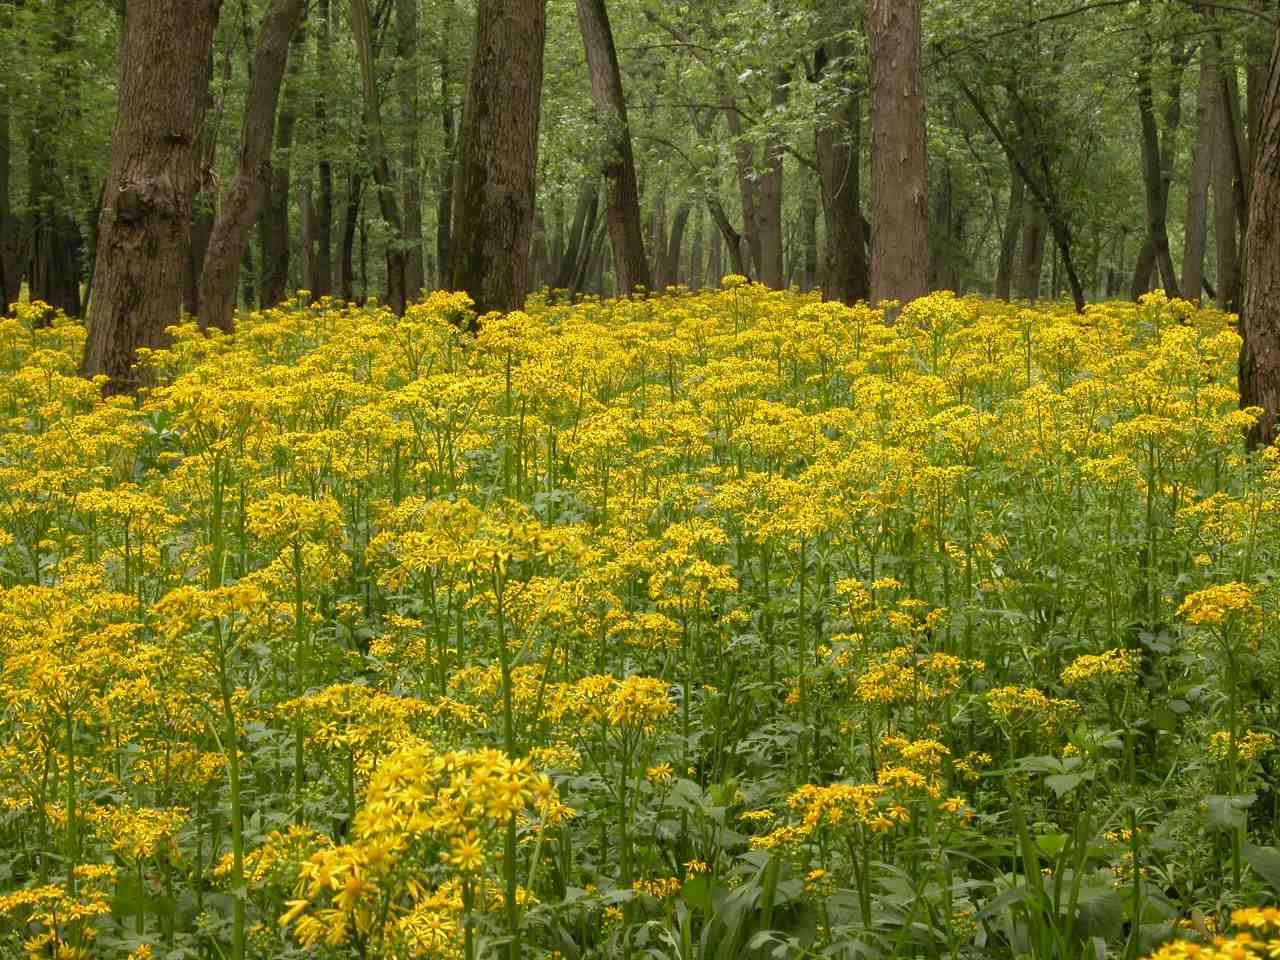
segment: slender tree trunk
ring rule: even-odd
[[[404,315],[407,301],[406,272],[406,252],[403,246],[404,228],[390,167],[389,155],[382,127],[380,98],[375,71],[372,32],[368,0],[352,0],[350,9],[352,27],[361,76],[365,136],[369,147],[372,173],[381,215],[390,232],[386,254],[387,276],[387,303],[398,316]]]
[[[759,265],[760,281],[769,287],[777,290],[786,286],[783,268],[783,188],[784,156],[783,145],[777,133],[771,131],[766,140],[764,150],[764,170],[759,179],[758,202],[756,209],[761,261]],[[788,97],[790,78],[788,71],[780,70],[775,77],[771,100],[775,110],[784,105]]]
[[[1214,111],[1216,117],[1212,180],[1217,270],[1217,299],[1219,308],[1231,312],[1238,312],[1240,305],[1240,271],[1237,236],[1239,194],[1234,144],[1235,140],[1230,113],[1225,103],[1225,86],[1219,82],[1219,96],[1215,98]]]
[[[665,264],[663,273],[667,286],[678,285],[680,281],[680,273],[679,269],[684,236],[692,209],[692,205],[688,201],[680,203],[674,216],[666,250]]]
[[[286,79],[277,122],[274,157],[271,161],[271,175],[260,220],[261,240],[264,262],[261,281],[261,301],[264,307],[277,305],[287,297],[290,286],[290,246],[291,164],[298,91],[298,76],[306,48],[304,31],[295,29]]]
[[[1025,211],[1025,183],[1010,163],[1010,184],[1009,201],[1004,231],[1002,237],[995,289],[995,297],[1007,301],[1011,299],[1014,264]]]
[[[478,312],[518,310],[523,306],[535,200],[536,165],[546,20],[546,0],[479,0],[468,92],[460,139],[454,215],[453,286],[470,294]]]
[[[545,222],[541,214],[536,214],[533,237],[531,243],[528,289],[535,290],[543,285],[543,279],[547,274],[550,256]]]
[[[7,314],[10,304],[18,300],[21,282],[18,252],[18,223],[13,211],[11,195],[12,145],[11,123],[12,115],[10,96],[2,96],[0,100],[0,316]],[[3,28],[13,31],[14,5],[10,2],[0,2],[0,16],[4,17]]]
[[[265,15],[258,35],[242,132],[238,169],[213,225],[199,280],[199,323],[202,329],[216,328],[229,332],[232,328],[237,276],[250,229],[256,221],[271,180],[271,155],[278,102],[288,60],[291,39],[297,29],[305,8],[305,0],[275,0]],[[264,277],[272,270],[272,258],[280,255],[267,244],[262,244]]]
[[[693,214],[694,223],[693,238],[691,243],[689,277],[688,285],[691,291],[695,292],[701,289],[704,281],[703,262],[704,255],[705,233],[703,214],[701,207],[697,207]]]
[[[1182,269],[1182,298],[1200,304],[1203,290],[1203,270],[1207,239],[1208,195],[1214,149],[1215,129],[1214,99],[1217,88],[1217,73],[1213,58],[1212,43],[1206,42],[1202,45],[1196,114],[1196,138],[1193,150],[1187,192],[1187,202],[1184,232],[1185,236]]]
[[[420,168],[419,132],[420,125],[419,76],[417,62],[419,23],[419,0],[396,0],[397,52],[400,84],[399,95],[404,138],[401,156],[401,175],[404,186],[404,265],[406,296],[411,299],[420,297],[426,285],[424,256],[422,194],[422,172]]]
[[[1043,210],[1032,200],[1028,200],[1023,220],[1023,229],[1021,246],[1022,252],[1019,273],[1018,296],[1033,303],[1038,299],[1045,247],[1046,233],[1046,219]]]
[[[1140,138],[1148,233],[1162,281],[1167,294],[1172,297],[1177,296],[1179,289],[1174,271],[1167,229],[1167,193],[1161,156],[1158,125],[1155,116],[1152,77],[1152,67],[1155,43],[1149,31],[1144,27],[1143,41],[1140,45],[1139,64],[1137,75],[1139,116],[1141,134]],[[1150,0],[1142,0],[1141,7],[1146,18],[1150,18]]]
[[[132,0],[128,3],[121,44],[120,107],[112,140],[112,151],[100,229],[89,336],[81,371],[87,376],[105,375],[107,393],[133,392],[141,381],[134,367],[138,347],[157,348],[166,344],[166,328],[177,320],[181,310],[183,253],[199,177],[199,146],[209,75],[209,56],[221,0]]]
[[[330,136],[329,109],[326,93],[322,90],[316,97],[315,112],[317,130],[321,145],[317,168],[316,204],[314,214],[314,237],[313,272],[308,281],[313,295],[318,298],[331,295],[334,291],[332,233],[334,206],[333,171],[329,155],[331,147]],[[330,76],[333,70],[331,0],[318,0],[317,25],[317,70],[323,76]]]
[[[635,164],[625,99],[614,41],[604,0],[577,0],[578,19],[588,65],[594,109],[606,135],[604,172],[607,188],[606,214],[619,294],[626,294],[637,288],[647,290],[651,285],[643,238]]]
[[[801,217],[804,242],[804,256],[802,277],[800,286],[802,291],[807,293],[818,286],[819,276],[817,225],[818,215],[818,199],[811,184],[806,186],[802,207]]]
[[[868,269],[860,201],[861,99],[854,88],[838,104],[830,119],[819,123],[815,130],[815,156],[818,167],[826,242],[826,252],[823,276],[823,300],[838,300],[850,305],[869,298]],[[820,46],[815,55],[815,76],[821,76],[834,59],[846,73],[852,50],[846,42]]]
[[[721,230],[713,224],[714,229],[710,230],[709,239],[708,270],[709,276],[707,285],[713,288],[718,288],[724,275],[723,258],[723,246]]]
[[[1265,89],[1259,108],[1253,146],[1254,161],[1250,194],[1249,230],[1246,241],[1246,284],[1242,322],[1243,345],[1240,362],[1240,392],[1242,406],[1260,406],[1264,412],[1250,441],[1269,445],[1276,440],[1280,415],[1280,21],[1277,21]]]
[[[750,276],[753,271],[758,279],[762,272],[763,254],[759,226],[759,216],[756,200],[754,158],[754,151],[750,143],[742,136],[741,119],[734,99],[726,94],[723,100],[726,122],[733,142],[736,169],[743,220],[742,236],[751,257],[752,267],[747,271],[743,255],[743,276]]]
[[[921,0],[871,0],[869,34],[871,58],[872,127],[872,213],[871,298],[876,301],[895,300],[904,303],[928,293],[929,257],[928,235],[929,207],[921,69]]]
[[[450,284],[451,266],[453,195],[456,163],[455,148],[455,122],[452,91],[450,48],[446,32],[442,29],[439,57],[440,115],[442,138],[442,151],[438,174],[437,193],[437,234],[436,241],[440,287],[446,287]],[[452,21],[455,9],[452,0],[446,0],[444,24]]]
[[[709,197],[707,201],[709,210],[718,229],[719,235],[723,236],[729,257],[731,271],[738,276],[748,276],[745,262],[744,239],[734,228],[718,199]],[[717,257],[714,265],[715,285],[719,286],[724,276],[723,265],[718,256],[719,251],[718,246],[715,250]]]
[[[553,285],[556,289],[571,290],[585,249],[588,245],[594,230],[599,198],[598,183],[594,175],[590,175],[582,182],[571,228],[560,261],[556,279]]]
[[[362,176],[349,169],[347,176],[347,190],[340,227],[339,254],[335,281],[340,298],[346,302],[355,302],[354,279],[354,244],[360,221],[360,212],[364,180]]]

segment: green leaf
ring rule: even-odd
[[[1241,854],[1253,870],[1269,884],[1275,893],[1280,894],[1280,851],[1273,847],[1261,847],[1246,841],[1241,847]]]
[[[1257,799],[1256,794],[1245,795],[1212,795],[1205,797],[1201,804],[1201,813],[1206,825],[1217,830],[1229,832],[1244,828],[1247,820],[1247,811]]]

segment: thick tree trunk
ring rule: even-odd
[[[823,300],[838,300],[850,305],[869,298],[867,257],[860,203],[860,165],[861,101],[857,92],[851,92],[840,101],[830,120],[819,124],[815,130],[815,156],[818,168],[826,239],[823,278]],[[847,43],[819,47],[815,55],[815,75],[821,75],[832,60],[838,58],[845,64],[851,52]]]
[[[1025,184],[1011,163],[1009,200],[1004,231],[1002,235],[1000,253],[994,294],[999,299],[1010,300],[1012,293],[1012,280],[1014,272],[1014,263],[1022,228],[1025,211]]]
[[[1251,441],[1268,445],[1276,441],[1280,416],[1280,22],[1277,22],[1264,96],[1258,111],[1256,134],[1253,141],[1254,160],[1250,195],[1249,230],[1246,240],[1246,285],[1242,321],[1243,345],[1240,362],[1241,405],[1262,407],[1263,413]]]
[[[872,214],[871,297],[874,301],[895,300],[904,303],[928,293],[929,259],[928,233],[929,207],[921,68],[921,0],[871,0],[869,34],[871,58],[872,128]]]
[[[420,297],[426,285],[424,257],[422,195],[422,172],[420,168],[419,129],[420,125],[419,82],[417,59],[419,24],[419,0],[396,0],[397,51],[400,105],[404,139],[401,155],[401,173],[404,196],[404,280],[407,298],[414,299]]]
[[[783,145],[777,133],[771,130],[764,146],[764,170],[759,179],[757,214],[757,226],[759,233],[760,255],[759,271],[761,282],[771,288],[778,289],[786,286],[783,269]],[[784,105],[788,97],[790,77],[786,70],[782,70],[775,76],[772,101],[775,110]]]
[[[1215,135],[1215,118],[1214,103],[1217,87],[1217,74],[1212,45],[1207,42],[1202,45],[1196,114],[1196,138],[1193,150],[1187,192],[1187,202],[1184,232],[1185,236],[1182,267],[1182,298],[1199,304],[1202,295],[1204,261],[1207,239],[1208,194],[1212,165]]]
[[[437,227],[436,246],[439,281],[439,286],[448,288],[451,276],[451,266],[453,195],[456,163],[455,148],[455,122],[452,92],[450,46],[443,30],[439,53],[440,115],[442,138],[442,150],[438,172],[437,191]],[[443,22],[451,22],[454,11],[452,0],[448,0],[445,7],[446,16]]]
[[[300,23],[306,0],[275,0],[265,15],[258,36],[242,133],[238,167],[234,180],[222,202],[210,236],[199,281],[199,323],[202,329],[215,328],[229,332],[232,328],[237,276],[250,229],[257,219],[271,176],[271,153],[276,124],[276,112],[289,54],[290,40]],[[270,273],[273,251],[263,245],[263,275]]]
[[[1134,271],[1130,286],[1130,297],[1134,302],[1152,289],[1157,270],[1156,255],[1154,246],[1148,232],[1140,248],[1135,262]]]
[[[355,302],[354,279],[354,247],[356,235],[359,228],[361,202],[364,183],[363,177],[353,171],[347,171],[347,190],[340,227],[339,250],[335,280],[339,297],[346,302]]]
[[[459,159],[455,198],[452,279],[454,288],[469,292],[479,313],[517,310],[523,306],[534,209],[537,149],[546,20],[546,0],[479,0],[468,92],[459,144]]]
[[[120,107],[112,140],[112,152],[100,228],[89,336],[81,371],[88,376],[105,375],[107,393],[129,392],[140,384],[134,366],[138,347],[157,348],[166,343],[165,329],[178,320],[182,299],[183,252],[192,217],[192,204],[199,178],[199,144],[209,81],[209,56],[221,0],[132,0],[128,3],[121,43]]]
[[[588,66],[594,109],[606,136],[604,172],[607,188],[606,218],[613,252],[618,292],[623,295],[636,289],[647,290],[651,284],[643,238],[634,156],[625,100],[616,50],[604,0],[577,0],[577,13]]]
[[[1045,214],[1034,200],[1028,200],[1023,220],[1021,247],[1022,254],[1019,269],[1018,296],[1033,303],[1038,299],[1045,251],[1046,229],[1046,221]]]
[[[391,171],[388,150],[382,128],[380,98],[375,71],[372,32],[368,0],[351,0],[351,22],[361,76],[364,126],[380,213],[390,233],[385,255],[387,271],[387,304],[399,316],[404,314],[407,302],[406,252],[403,246],[404,228]]]

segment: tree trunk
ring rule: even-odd
[[[802,292],[810,292],[818,286],[818,274],[819,270],[817,230],[818,208],[818,199],[811,184],[806,186],[801,213],[804,251],[803,270],[800,284]]]
[[[271,153],[276,124],[276,112],[289,54],[290,40],[300,23],[306,0],[275,0],[265,15],[258,36],[242,133],[238,168],[231,186],[223,200],[210,236],[199,281],[199,323],[202,329],[216,328],[230,333],[235,303],[237,277],[249,231],[256,220],[271,178]],[[279,253],[263,245],[263,277],[271,271],[271,257]]]
[[[665,264],[662,272],[667,286],[680,285],[680,274],[679,269],[684,235],[693,206],[688,202],[681,202],[675,213],[666,249]]]
[[[928,235],[929,207],[921,68],[921,0],[871,0],[869,37],[871,60],[872,130],[872,212],[871,298],[875,301],[894,300],[904,303],[928,293],[929,258]]]
[[[1250,194],[1249,230],[1246,240],[1246,284],[1242,328],[1244,342],[1240,362],[1240,389],[1242,405],[1260,406],[1264,412],[1250,441],[1269,445],[1275,441],[1280,420],[1280,24],[1279,20],[1274,29],[1273,46],[1264,95],[1260,106],[1253,149],[1254,161]]]
[[[451,275],[453,196],[456,163],[455,150],[455,121],[452,96],[450,48],[446,31],[442,30],[439,54],[440,116],[442,135],[442,146],[437,185],[437,233],[436,240],[439,286],[448,288]],[[446,0],[444,23],[452,22],[454,11],[453,0]]]
[[[708,256],[708,270],[709,276],[707,285],[713,288],[719,288],[723,274],[723,248],[721,230],[718,228],[711,230],[709,238],[710,248]]]
[[[764,171],[759,178],[759,195],[757,207],[757,222],[761,259],[758,265],[761,283],[778,290],[787,286],[783,269],[783,224],[782,220],[784,151],[779,134],[771,129],[764,145]],[[772,94],[772,103],[775,110],[784,105],[788,97],[790,77],[785,69],[776,74]]]
[[[420,125],[419,84],[417,57],[419,26],[419,0],[396,0],[397,55],[400,81],[399,95],[404,137],[401,158],[401,173],[404,195],[404,279],[406,296],[410,299],[420,298],[426,285],[424,257],[422,195],[422,172],[420,168],[419,129]]]
[[[453,231],[452,286],[471,295],[478,314],[523,308],[534,209],[537,149],[546,20],[546,0],[479,0],[468,92],[460,138]]]
[[[340,242],[335,281],[340,298],[346,302],[355,302],[354,281],[354,263],[353,258],[355,238],[359,225],[362,194],[364,183],[363,177],[349,169],[347,176],[347,191],[340,228]]]
[[[7,314],[10,304],[18,300],[21,283],[18,250],[18,223],[13,211],[11,200],[12,141],[11,126],[11,97],[0,97],[0,315]],[[7,20],[12,21],[14,14],[12,3],[0,3],[0,11],[9,7]],[[13,30],[13,22],[6,22],[3,27]]]
[[[563,251],[553,288],[569,291],[574,287],[574,279],[594,231],[598,205],[599,193],[598,183],[594,175],[589,175],[581,185],[573,221]]]
[[[1219,309],[1238,313],[1240,289],[1240,270],[1237,237],[1238,212],[1237,207],[1239,201],[1234,132],[1230,113],[1225,102],[1227,88],[1219,82],[1219,96],[1215,98],[1214,111],[1216,117],[1212,180],[1217,268],[1217,298]]]
[[[1130,290],[1130,298],[1135,302],[1152,289],[1157,269],[1155,249],[1148,231],[1139,250],[1135,264]]]
[[[867,260],[860,203],[860,165],[861,101],[854,84],[849,85],[855,88],[841,99],[830,119],[819,124],[815,130],[815,156],[818,167],[826,241],[826,251],[823,275],[823,300],[838,300],[850,305],[869,297]],[[847,43],[819,46],[815,56],[815,76],[820,76],[831,61],[838,59],[846,71],[851,49]]]
[[[693,213],[694,227],[690,253],[690,261],[688,285],[691,291],[696,292],[701,289],[704,281],[703,268],[705,233],[702,208],[698,207]]]
[[[81,371],[88,376],[105,375],[108,394],[135,391],[141,379],[134,368],[137,348],[160,348],[167,342],[166,328],[179,318],[182,299],[182,261],[199,175],[199,144],[207,97],[210,50],[222,0],[132,0],[128,3],[121,43],[120,107],[112,139],[112,152],[100,228],[89,336]]]
[[[643,238],[634,155],[616,49],[604,0],[577,0],[577,13],[589,71],[593,103],[598,121],[604,130],[606,137],[604,171],[607,188],[606,214],[619,294],[626,294],[636,289],[647,290],[651,284]]]
[[[305,54],[305,33],[297,28],[294,37],[276,130],[276,140],[271,175],[260,220],[262,230],[260,243],[264,260],[261,282],[261,301],[264,307],[274,306],[286,298],[290,288],[290,236],[289,213],[291,202],[291,160],[296,117],[296,105],[299,68]]]
[[[1025,211],[1025,183],[1010,163],[1010,184],[1009,201],[1005,227],[1001,240],[1001,245],[994,293],[997,299],[1011,300],[1013,269]]]
[[[312,293],[317,298],[331,295],[334,291],[333,272],[332,229],[334,208],[333,169],[328,154],[330,147],[329,109],[324,91],[316,97],[315,113],[321,146],[321,151],[317,166],[317,199],[314,212],[314,250],[312,260],[314,270],[308,281]],[[332,25],[330,0],[318,0],[317,69],[324,76],[330,75],[333,69],[332,46]]]
[[[355,42],[361,77],[364,129],[370,153],[371,166],[381,215],[390,233],[386,254],[387,276],[387,304],[399,317],[404,314],[407,302],[406,269],[406,252],[403,246],[404,228],[390,167],[389,155],[382,128],[379,94],[375,72],[372,32],[368,0],[352,0],[350,8],[352,31]]]
[[[1173,266],[1167,228],[1167,203],[1168,195],[1161,155],[1159,130],[1155,115],[1152,81],[1152,66],[1155,42],[1149,31],[1145,29],[1140,47],[1137,76],[1140,138],[1144,189],[1148,232],[1157,264],[1167,295],[1176,298],[1179,289]],[[1141,6],[1145,17],[1150,17],[1150,0],[1143,0]]]
[[[1046,219],[1043,210],[1032,200],[1028,200],[1023,222],[1021,247],[1022,253],[1019,271],[1018,296],[1033,303],[1038,299],[1045,247],[1046,233]]]
[[[742,135],[741,120],[734,99],[726,94],[723,99],[726,121],[733,143],[736,169],[743,220],[742,237],[751,256],[752,266],[750,272],[745,266],[745,256],[739,257],[742,261],[742,275],[749,276],[753,270],[758,278],[761,274],[763,257],[755,192],[754,149]]]
[[[1212,44],[1207,42],[1202,45],[1196,113],[1196,135],[1187,190],[1187,204],[1185,220],[1185,237],[1182,268],[1182,298],[1197,303],[1201,302],[1203,283],[1203,271],[1207,237],[1208,194],[1214,147],[1215,131],[1214,99],[1217,88],[1217,73],[1212,54]]]
[[[733,273],[740,276],[747,276],[747,269],[745,264],[744,239],[733,227],[718,199],[708,198],[708,208],[727,247],[730,261],[730,268]],[[713,279],[718,287],[723,277],[723,266],[718,256],[714,271],[718,275]]]

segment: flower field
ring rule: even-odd
[[[1244,449],[1252,412],[1237,409],[1233,318],[1157,296],[1073,312],[931,295],[897,318],[730,280],[725,290],[632,301],[532,306],[469,332],[466,297],[436,293],[407,313],[298,301],[245,318],[232,339],[179,327],[172,350],[148,355],[156,383],[139,399],[106,399],[75,373],[85,329],[64,317],[38,328],[32,306],[0,324],[0,723],[0,956],[40,958],[790,958],[1137,958],[1161,947],[1166,957],[1264,956],[1280,935],[1279,893],[1280,663],[1274,571],[1280,556],[1280,457]]]

